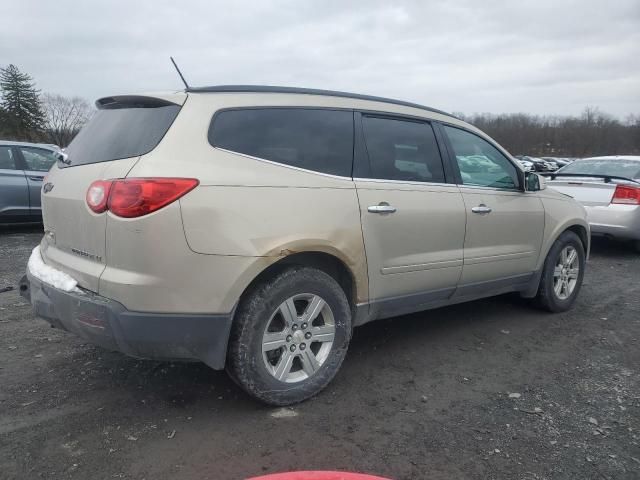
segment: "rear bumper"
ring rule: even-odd
[[[627,239],[640,240],[640,206],[632,205],[613,204],[605,206],[585,206],[592,234],[599,235],[608,235],[623,239]]]
[[[233,314],[212,315],[198,314],[170,314],[148,313],[129,311],[119,303],[87,291],[68,292],[52,287],[27,272],[20,282],[20,294],[31,302],[35,315],[44,319],[54,326],[74,333],[85,340],[109,350],[118,351],[134,357],[167,360],[171,359],[198,360],[217,370],[224,368],[227,346]]]

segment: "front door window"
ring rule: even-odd
[[[519,182],[516,167],[495,147],[479,136],[455,127],[445,126],[445,130],[452,146],[464,185],[511,189],[517,189]]]

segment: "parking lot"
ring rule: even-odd
[[[514,296],[505,296],[374,323],[356,330],[345,364],[333,383],[316,398],[290,409],[267,408],[246,396],[225,375],[198,364],[175,364],[138,360],[102,350],[35,319],[16,287],[30,252],[42,235],[38,226],[0,229],[0,287],[15,287],[0,294],[0,478],[163,478],[233,479],[286,470],[309,469],[339,469],[369,472],[396,479],[507,478],[530,479],[555,478],[640,478],[640,256],[623,244],[595,241],[583,289],[574,310],[554,315],[541,312]]]

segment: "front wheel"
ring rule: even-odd
[[[583,281],[585,266],[585,254],[584,247],[579,237],[571,231],[565,231],[555,242],[549,252],[545,261],[536,299],[542,307],[552,312],[561,312],[569,310],[575,302]]]
[[[236,383],[251,395],[266,403],[274,405],[288,405],[300,402],[320,392],[335,376],[346,354],[351,334],[351,314],[349,304],[342,288],[331,276],[319,270],[305,267],[293,267],[256,286],[243,300],[239,306],[232,329],[227,362],[227,370]]]

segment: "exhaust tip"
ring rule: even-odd
[[[30,302],[30,284],[28,279],[26,275],[23,275],[19,282],[19,294]]]

